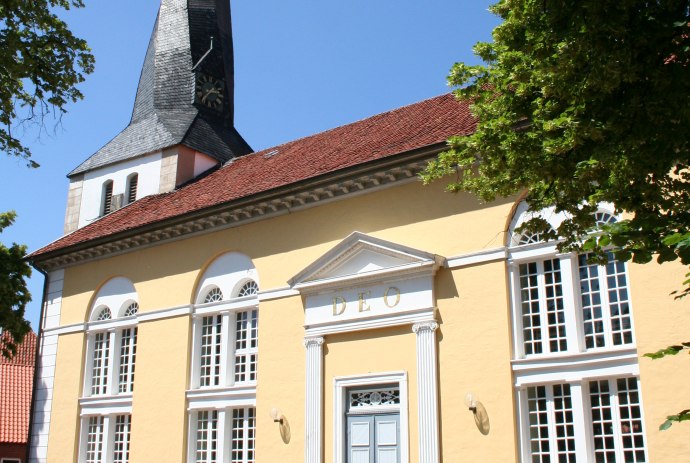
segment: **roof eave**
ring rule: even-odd
[[[277,201],[298,193],[303,194],[330,184],[347,181],[357,177],[364,177],[390,169],[400,168],[406,165],[416,165],[413,170],[402,173],[409,178],[414,178],[421,168],[419,162],[426,162],[447,147],[446,141],[432,144],[334,171],[268,190],[249,196],[217,204],[173,217],[154,222],[121,232],[96,238],[73,245],[39,254],[30,255],[28,259],[31,265],[43,271],[50,271],[56,268],[60,268],[74,264],[55,265],[50,263],[57,259],[64,261],[66,257],[91,250],[103,246],[191,223],[236,209],[247,208],[253,205]],[[140,245],[135,245],[96,255],[91,258],[99,258],[126,252]],[[171,237],[164,237],[154,240],[155,243],[188,236],[194,234],[194,230]],[[374,184],[368,187],[363,186],[357,190],[338,196],[338,198],[374,188],[380,185]],[[214,229],[239,225],[249,220],[240,220],[233,224],[225,224],[209,227]],[[386,184],[395,183],[405,178],[386,179]],[[75,263],[91,259],[90,258],[75,259]],[[324,201],[321,199],[312,202],[318,203]],[[305,206],[310,208],[311,201]],[[292,211],[298,207],[290,207]],[[266,218],[274,214],[267,214]]]

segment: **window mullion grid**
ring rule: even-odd
[[[620,407],[620,403],[618,394],[617,381],[613,378],[608,380],[609,385],[609,389],[611,397],[610,401],[611,405],[611,411],[613,423],[613,430],[615,447],[616,461],[625,462],[622,441]]]
[[[136,326],[123,329],[120,333],[120,344],[118,372],[119,370],[118,393],[130,393],[133,389],[133,382],[135,369],[136,353],[136,346],[138,330]]]
[[[90,396],[104,395],[109,392],[108,380],[113,367],[110,363],[110,351],[112,348],[110,332],[99,332],[94,335],[93,340],[93,352],[91,356],[91,375]]]
[[[131,414],[123,414],[115,416],[115,426],[112,449],[111,453],[113,457],[113,463],[128,463],[129,459],[129,452],[131,429]]]
[[[616,261],[610,252],[608,255],[608,262],[605,269],[606,279],[606,291],[608,314],[611,319],[611,337],[610,341],[612,346],[618,345],[633,344],[632,314],[630,304],[629,281],[627,271],[627,263]],[[615,333],[613,326],[615,319],[619,325],[619,329]],[[614,306],[618,310],[618,315],[614,317],[612,313]],[[615,335],[620,336],[620,343],[615,345]],[[615,297],[614,301],[611,296],[612,292]],[[612,279],[613,285],[609,284]]]

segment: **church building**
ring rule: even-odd
[[[652,360],[642,355],[687,339],[690,328],[689,302],[669,296],[682,282],[685,269],[675,264],[590,263],[585,255],[560,253],[555,242],[516,232],[521,223],[537,214],[557,228],[564,216],[552,210],[529,211],[520,196],[486,203],[468,194],[445,193],[443,182],[424,187],[417,174],[445,148],[448,137],[471,134],[476,125],[467,105],[446,94],[255,153],[235,129],[232,36],[229,0],[163,0],[145,57],[130,123],[124,130],[70,173],[64,236],[29,255],[33,266],[48,275],[39,331],[39,353],[30,427],[29,463],[222,463],[277,462],[331,463],[550,462],[681,462],[690,456],[689,426],[682,423],[660,432],[662,421],[690,404],[686,358]],[[620,220],[611,204],[601,204],[595,218],[599,224]]]

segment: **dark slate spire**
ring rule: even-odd
[[[233,126],[234,94],[233,51],[229,0],[162,0],[158,15],[145,57],[130,123],[123,131],[70,173],[69,176],[180,144],[213,157],[221,162],[249,153],[251,149]]]

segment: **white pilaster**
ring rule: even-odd
[[[35,393],[30,442],[30,454],[29,463],[44,463],[47,459],[48,434],[50,426],[53,392],[53,383],[55,374],[58,339],[58,334],[45,334],[44,330],[59,327],[64,276],[64,270],[58,270],[47,274],[48,286],[47,297],[43,300],[44,310],[43,318],[40,322],[41,328],[39,343],[39,359],[36,367],[38,371],[36,377],[37,383],[34,388]]]
[[[305,337],[304,342],[306,350],[306,376],[305,381],[306,385],[305,396],[305,436],[306,440],[305,449],[305,463],[321,463],[323,451],[323,438],[322,434],[323,426],[323,349],[324,337]]]
[[[437,360],[436,337],[435,332],[439,324],[433,320],[414,324],[412,330],[417,336],[417,377],[419,421],[419,463],[439,463],[439,458],[438,392],[437,375]]]

